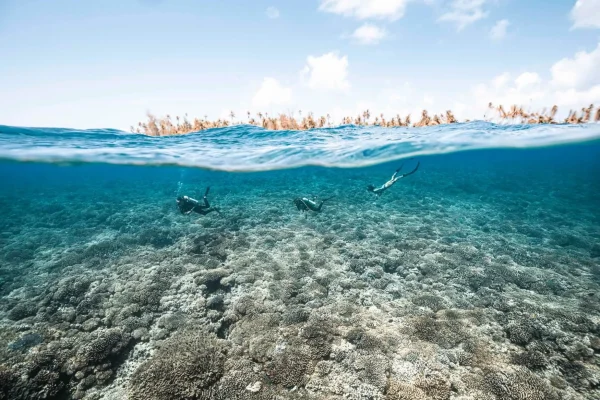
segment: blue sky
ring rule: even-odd
[[[450,108],[461,118],[483,117],[487,102],[517,102],[533,109],[558,103],[564,111],[600,100],[600,0],[519,1],[515,0],[350,0],[278,1],[106,0],[99,2],[72,0],[0,0],[0,124],[88,128],[108,127],[124,129],[144,118],[145,113],[221,117],[233,109],[241,120],[247,111],[285,112],[312,111],[318,114],[330,113],[336,118],[368,108],[377,113],[418,113],[422,107],[436,113]]]

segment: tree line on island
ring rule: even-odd
[[[219,119],[212,121],[207,118],[195,118],[190,121],[187,114],[182,117],[176,116],[174,120],[170,115],[160,118],[148,112],[146,122],[139,122],[137,127],[131,126],[131,132],[155,136],[163,136],[184,134],[212,128],[218,128],[244,124],[257,126],[270,130],[305,130],[346,125],[393,127],[420,127],[459,123],[451,110],[439,115],[435,114],[431,116],[427,110],[423,110],[418,121],[412,122],[410,114],[403,118],[399,114],[388,119],[382,113],[373,117],[368,109],[354,117],[349,116],[345,117],[338,123],[333,122],[330,115],[315,117],[313,113],[307,113],[303,118],[300,110],[298,120],[291,114],[281,114],[274,116],[260,112],[254,115],[248,111],[246,121],[235,121],[236,115],[232,110],[228,119]],[[514,105],[509,108],[489,103],[488,108],[496,114],[496,120],[525,124],[555,124],[559,123],[580,124],[594,121],[600,122],[600,107],[594,113],[594,105],[584,108],[580,112],[571,110],[565,120],[556,120],[558,108],[555,104],[549,111],[544,110],[540,112],[526,112],[522,107]]]

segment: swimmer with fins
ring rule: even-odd
[[[318,205],[315,200],[311,200],[305,197],[303,198],[297,198],[293,200],[294,203],[298,210],[304,212],[310,211],[317,212],[321,212],[323,204],[327,201],[331,200],[334,196],[322,200]]]
[[[397,169],[393,175],[390,180],[389,180],[380,187],[376,187],[373,185],[369,185],[367,188],[368,191],[373,193],[377,195],[377,196],[381,196],[385,190],[386,190],[396,183],[400,179],[410,175],[416,172],[419,168],[420,162],[417,162],[416,167],[410,172],[404,174],[398,175],[402,168],[403,164]]]
[[[180,196],[176,199],[178,208],[182,214],[187,215],[193,212],[203,215],[209,214],[211,212],[215,211],[219,213],[221,212],[215,207],[211,207],[208,201],[207,196],[211,187],[207,187],[205,193],[203,197],[203,204],[199,201],[190,197],[186,196]]]

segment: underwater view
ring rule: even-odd
[[[110,130],[83,131],[0,126],[0,398],[7,399],[501,399],[600,399],[600,124],[531,126],[475,122],[417,129],[344,126],[338,128],[274,132],[251,126],[211,129],[191,135],[156,138]]]

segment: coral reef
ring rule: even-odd
[[[211,388],[223,375],[225,357],[223,345],[216,340],[197,330],[189,330],[174,335],[167,339],[150,359],[141,365],[132,376],[130,386],[129,398],[133,400],[142,399],[148,400],[153,399],[157,400],[179,398],[210,398]]]
[[[275,399],[365,399],[384,400],[551,399],[590,400],[600,398],[600,261],[596,254],[600,232],[598,206],[597,151],[572,153],[563,147],[513,152],[479,151],[422,158],[422,170],[375,200],[363,187],[397,169],[396,163],[357,169],[306,168],[264,173],[233,174],[176,168],[137,168],[118,166],[18,166],[34,170],[36,185],[19,185],[3,191],[0,200],[7,216],[0,221],[0,399]],[[181,179],[193,190],[214,183],[211,194],[223,213],[199,217],[179,214],[174,204],[176,185]],[[338,195],[321,214],[301,215],[292,204],[293,197],[312,194]],[[543,160],[562,161],[558,171]]]

